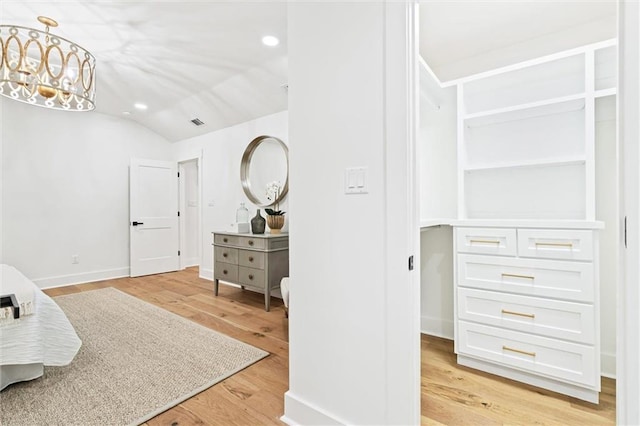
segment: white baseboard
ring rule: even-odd
[[[128,277],[130,273],[130,269],[128,266],[119,268],[105,270],[93,271],[81,273],[33,279],[32,281],[40,288],[44,289],[67,286],[72,285],[125,277]]]
[[[290,426],[305,425],[345,425],[350,423],[341,420],[327,412],[293,395],[291,391],[287,391],[284,396],[285,414],[279,419]]]
[[[616,377],[616,355],[612,353],[608,353],[602,352],[601,355],[601,375],[608,378],[615,379]]]
[[[431,317],[425,316],[421,316],[421,333],[434,336],[448,339],[453,340],[454,338],[454,326],[453,321],[448,320],[444,320],[440,318]]]
[[[199,272],[199,277],[206,280],[213,281],[213,270],[211,269],[207,269],[200,267]]]
[[[181,263],[181,268],[186,268],[195,266],[199,266],[200,262],[200,261],[199,257],[193,257],[191,258],[183,259]]]

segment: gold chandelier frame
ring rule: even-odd
[[[0,25],[0,94],[9,98],[42,107],[72,111],[89,111],[95,109],[95,57],[85,49],[73,42],[49,32],[50,27],[57,27],[58,23],[51,18],[39,16],[37,20],[46,26],[45,31],[14,25]]]

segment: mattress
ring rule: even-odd
[[[34,295],[35,313],[21,318],[13,323],[0,327],[0,389],[16,381],[33,379],[33,375],[40,369],[41,376],[41,366],[62,366],[70,364],[81,346],[81,342],[73,327],[60,307],[30,281],[27,282],[34,287]]]

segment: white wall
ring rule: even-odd
[[[410,60],[394,57],[405,52],[406,35],[404,5],[379,2],[290,2],[288,18],[289,56],[289,137],[295,141],[291,150],[291,205],[296,215],[290,229],[290,268],[291,273],[289,339],[290,363],[289,391],[285,394],[285,423],[294,424],[419,424],[419,346],[417,282],[411,282],[407,268],[407,246],[396,245],[395,237],[406,238],[410,231],[406,218],[389,225],[389,220],[412,212],[411,201],[396,202],[395,196],[404,196],[416,182],[407,179],[407,143],[415,143],[406,135],[389,137],[396,117],[405,126],[410,115],[401,99],[409,86],[403,74]],[[367,166],[368,194],[345,195],[345,168]],[[398,279],[388,272],[400,267],[405,275]],[[395,177],[401,177],[394,187],[387,186]],[[409,288],[413,288],[414,299],[408,300]],[[398,168],[396,154],[403,158]]]
[[[240,165],[242,156],[248,144],[257,136],[266,135],[277,137],[288,145],[288,113],[285,111],[185,140],[172,144],[172,155],[177,161],[181,161],[201,156],[201,183],[202,205],[201,209],[202,225],[200,276],[209,279],[213,279],[213,262],[212,231],[232,231],[231,225],[235,222],[236,212],[242,201],[248,209],[250,218],[255,217],[257,208],[248,200],[243,191],[240,178]],[[279,206],[286,212],[285,227],[283,231],[287,232],[292,215],[289,209],[287,198]],[[260,208],[262,217],[266,217],[264,209]]]
[[[3,99],[2,128],[2,261],[15,266],[41,287],[54,286],[129,275],[129,230],[128,167],[131,157],[165,160],[170,158],[169,143],[160,136],[133,122],[94,112],[76,113],[49,110]],[[79,255],[79,264],[72,264],[72,255]]]

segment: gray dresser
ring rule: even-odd
[[[250,287],[264,292],[265,300],[265,310],[269,312],[271,291],[279,287],[281,279],[289,275],[289,263],[288,234],[264,234],[260,235],[248,234],[241,234],[229,232],[213,232],[214,260],[214,293],[217,297],[220,280],[239,285],[243,288]]]

